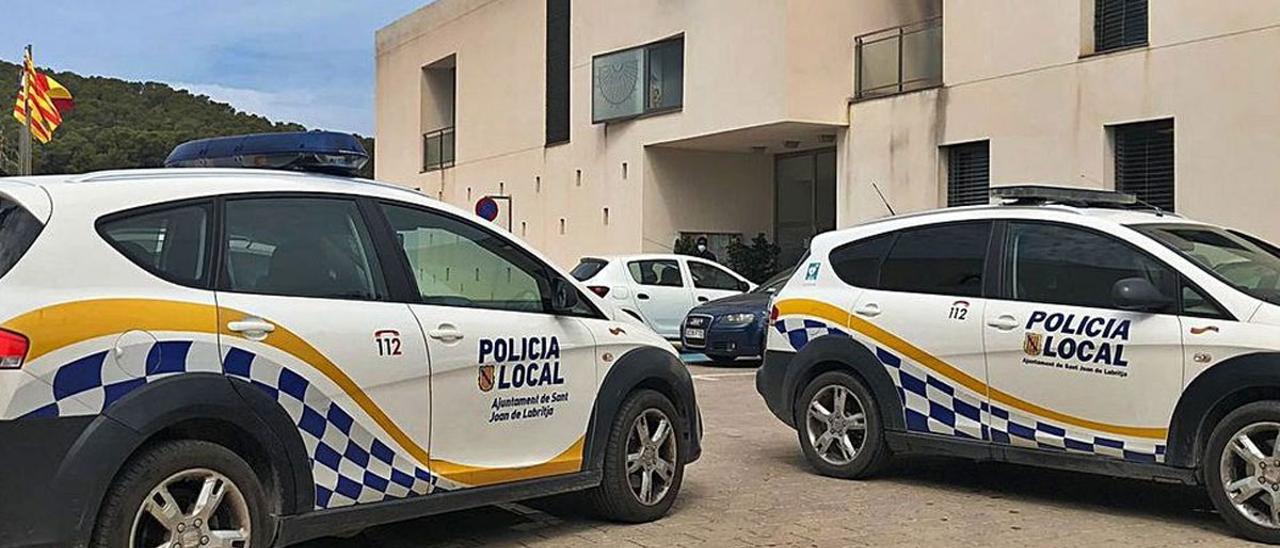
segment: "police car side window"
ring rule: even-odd
[[[679,287],[684,285],[682,275],[678,263],[674,260],[640,260],[628,262],[628,269],[633,279],[641,285]]]
[[[423,303],[427,304],[528,312],[543,312],[548,309],[550,300],[550,283],[545,267],[506,239],[450,216],[415,208],[382,203],[383,209],[407,257]]]
[[[877,289],[880,285],[881,264],[894,239],[895,234],[887,234],[843,245],[830,253],[830,262],[835,273],[846,284],[869,289]]]
[[[201,203],[160,209],[150,209],[137,213],[128,213],[103,219],[98,228],[103,237],[127,258],[158,276],[183,285],[203,285],[208,271],[208,258],[210,231],[211,203]]]
[[[880,278],[881,288],[886,290],[956,296],[981,297],[983,290],[983,277],[986,255],[992,224],[988,222],[967,222],[946,224],[906,230],[899,233],[883,263]]]
[[[226,244],[226,281],[222,284],[226,290],[261,294],[318,298],[377,300],[385,298],[386,290],[368,230],[355,202],[347,199],[296,197],[228,199],[225,204]]]
[[[1067,226],[1044,223],[1024,223],[1014,222],[1009,225],[1007,264],[1006,269],[1011,297],[1020,301],[1102,308],[1113,308],[1112,286],[1119,280],[1136,277],[1145,278],[1171,298],[1177,298],[1174,290],[1178,283],[1177,274],[1161,263],[1121,241],[1103,234]]]

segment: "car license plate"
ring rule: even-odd
[[[686,328],[684,332],[685,338],[694,339],[704,339],[706,334],[705,329],[693,328]]]

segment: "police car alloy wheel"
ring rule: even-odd
[[[181,471],[164,480],[147,494],[136,514],[131,531],[130,546],[153,546],[168,545],[181,548],[207,546],[213,548],[246,546],[251,536],[252,525],[247,502],[237,486],[227,476],[209,469],[200,468]]]
[[[678,461],[678,448],[672,420],[659,408],[650,408],[643,411],[634,421],[634,427],[628,435],[626,459],[627,465],[627,480],[632,492],[640,503],[649,506],[655,505],[662,501],[672,486]]]
[[[808,462],[823,475],[843,478],[862,478],[872,475],[882,467],[889,455],[883,436],[882,427],[873,396],[860,380],[844,372],[834,371],[821,374],[810,382],[797,401],[796,418],[797,430],[802,448]]]
[[[851,390],[840,384],[833,384],[822,387],[810,400],[807,408],[805,425],[809,441],[819,458],[834,466],[843,466],[851,462],[862,449],[866,438],[866,416],[863,410],[863,404]]]
[[[632,523],[652,521],[664,515],[673,504],[683,480],[684,462],[683,430],[674,406],[666,396],[653,390],[643,389],[630,395],[620,409],[609,436],[605,451],[604,476],[602,484],[590,492],[591,505],[601,516],[611,520]]]
[[[221,446],[203,441],[184,440],[162,443],[152,447],[130,461],[114,483],[104,502],[93,544],[101,548],[250,548],[269,545],[273,532],[265,513],[266,499],[261,486],[251,467],[233,452]]]
[[[1280,402],[1266,401],[1247,405],[1228,415],[1216,427],[1210,440],[1205,463],[1205,479],[1212,499],[1224,519],[1247,537],[1259,541],[1273,543],[1280,542]]]

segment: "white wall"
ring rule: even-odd
[[[1280,55],[1280,2],[1245,1],[1226,5],[1188,0],[1151,2],[1150,47],[1099,55],[1080,55],[1083,30],[1078,2],[1024,2],[1015,0],[947,1],[944,14],[944,89],[852,104],[850,136],[845,139],[840,225],[847,225],[883,214],[873,193],[868,197],[869,181],[888,181],[893,205],[901,211],[938,207],[945,204],[945,183],[937,146],[990,138],[992,185],[1038,182],[1110,188],[1114,184],[1106,125],[1171,117],[1175,119],[1175,187],[1178,213],[1227,224],[1280,241],[1280,218],[1273,206],[1280,196]]]

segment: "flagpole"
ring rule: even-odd
[[[23,104],[25,123],[25,127],[20,136],[20,144],[19,175],[32,175],[32,119],[30,111],[30,103],[31,99],[27,91],[26,73],[25,66],[26,59],[31,58],[32,53],[32,49],[31,45],[27,45],[25,49],[25,55],[23,64],[22,91],[24,99]]]

